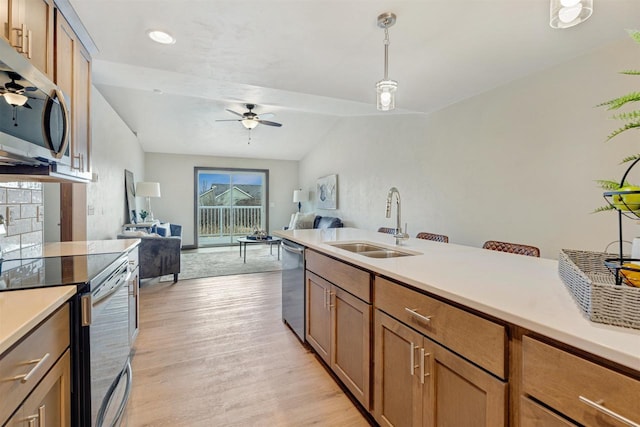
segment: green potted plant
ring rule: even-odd
[[[141,210],[140,215],[139,213],[142,222],[144,222],[148,215],[148,212],[144,210]]]
[[[612,203],[597,209],[596,212],[617,209],[628,211],[633,211],[640,210],[640,186],[633,185],[626,180],[626,176],[631,168],[640,158],[640,154],[634,154],[623,159],[621,163],[624,164],[630,162],[634,162],[627,170],[621,181],[605,180],[599,180],[597,181],[603,189],[620,193],[612,196]],[[624,123],[622,126],[612,132],[607,138],[608,141],[628,130],[640,128],[640,110],[636,109],[631,111],[615,114],[611,117]],[[607,107],[608,110],[618,110],[622,107],[634,102],[640,101],[640,91],[635,91],[627,94],[599,104],[598,107]],[[629,34],[634,41],[640,44],[640,31],[636,30],[628,30]],[[623,70],[620,74],[640,76],[640,70]]]

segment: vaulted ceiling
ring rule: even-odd
[[[640,0],[595,0],[593,17],[578,26],[558,31],[549,27],[549,0],[419,0],[397,1],[358,0],[70,0],[99,50],[94,56],[93,83],[136,135],[145,151],[154,152],[299,160],[343,118],[389,114],[425,114],[628,37],[624,29],[638,27]],[[390,11],[397,15],[397,22],[390,30],[389,77],[398,81],[397,109],[389,113],[377,112],[375,104],[375,83],[383,77],[383,30],[376,26],[377,15]],[[257,104],[256,113],[274,113],[269,120],[283,123],[281,128],[260,125],[250,133],[238,122],[216,122],[236,117],[224,109],[244,112],[246,103]],[[178,39],[174,45],[162,45],[152,42],[145,33],[150,29],[163,29]]]

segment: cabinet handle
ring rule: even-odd
[[[425,353],[424,348],[421,348],[420,351],[420,378],[421,384],[424,384],[425,372],[424,361],[425,357]]]
[[[31,427],[35,427],[36,425],[35,423],[39,416],[38,414],[35,414],[33,415],[28,416],[23,420],[28,422],[28,426]],[[42,423],[40,423],[40,425],[45,425]]]
[[[25,48],[24,40],[26,31],[26,27],[24,23],[20,27],[14,28],[12,29],[16,32],[15,44],[11,45],[20,53],[26,53]]]
[[[595,402],[589,399],[579,395],[579,400],[584,403],[601,412],[622,423],[632,427],[640,427],[640,424],[634,422],[605,407],[602,405],[603,401],[601,400]]]
[[[405,311],[409,313],[411,315],[426,323],[430,323],[431,319],[434,316],[425,316],[418,313],[417,312],[417,308],[413,309],[411,309],[407,307],[405,307]]]
[[[416,347],[418,346],[414,347],[414,342],[410,342],[410,375],[413,376],[415,371],[415,366],[414,353]]]
[[[46,404],[45,406],[44,404],[40,406],[38,410],[39,422],[39,426],[43,426],[42,427],[46,426]]]
[[[72,157],[72,163],[71,168],[73,169],[80,170],[81,168],[81,155],[79,154],[73,154]],[[78,161],[77,163],[78,165],[76,168],[75,164],[75,159],[79,160]]]
[[[329,311],[336,305],[331,303],[332,296],[335,296],[335,292],[331,293],[333,292],[328,291],[328,309]]]
[[[33,31],[29,30],[27,32],[27,50],[25,53],[28,59],[31,59],[32,57],[32,32]]]
[[[26,374],[16,376],[11,379],[15,380],[19,380],[23,383],[27,382],[39,368],[41,368],[50,356],[47,352],[42,358],[28,361],[26,364],[31,364],[36,363],[36,365]]]
[[[424,349],[422,349],[422,361],[423,365],[426,365],[425,358],[427,358],[427,361],[431,354],[432,353],[426,353],[425,354]],[[423,385],[424,383],[424,378],[430,376],[430,372],[428,372],[426,366],[423,371],[422,380]]]

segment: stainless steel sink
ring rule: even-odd
[[[373,251],[380,251],[386,248],[366,243],[346,243],[342,244],[330,244],[330,245],[340,249],[346,250],[352,252],[359,253]]]
[[[418,253],[406,252],[380,246],[365,242],[350,242],[346,243],[327,243],[330,245],[337,248],[345,250],[365,256],[373,258],[390,258],[408,256],[418,255]]]
[[[411,256],[415,254],[408,253],[392,250],[378,250],[374,251],[363,252],[359,254],[369,257],[376,258],[389,258],[398,257]]]

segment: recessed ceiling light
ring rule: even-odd
[[[177,41],[173,36],[168,33],[164,31],[158,30],[147,30],[147,34],[149,38],[158,43],[163,44],[173,44]]]

